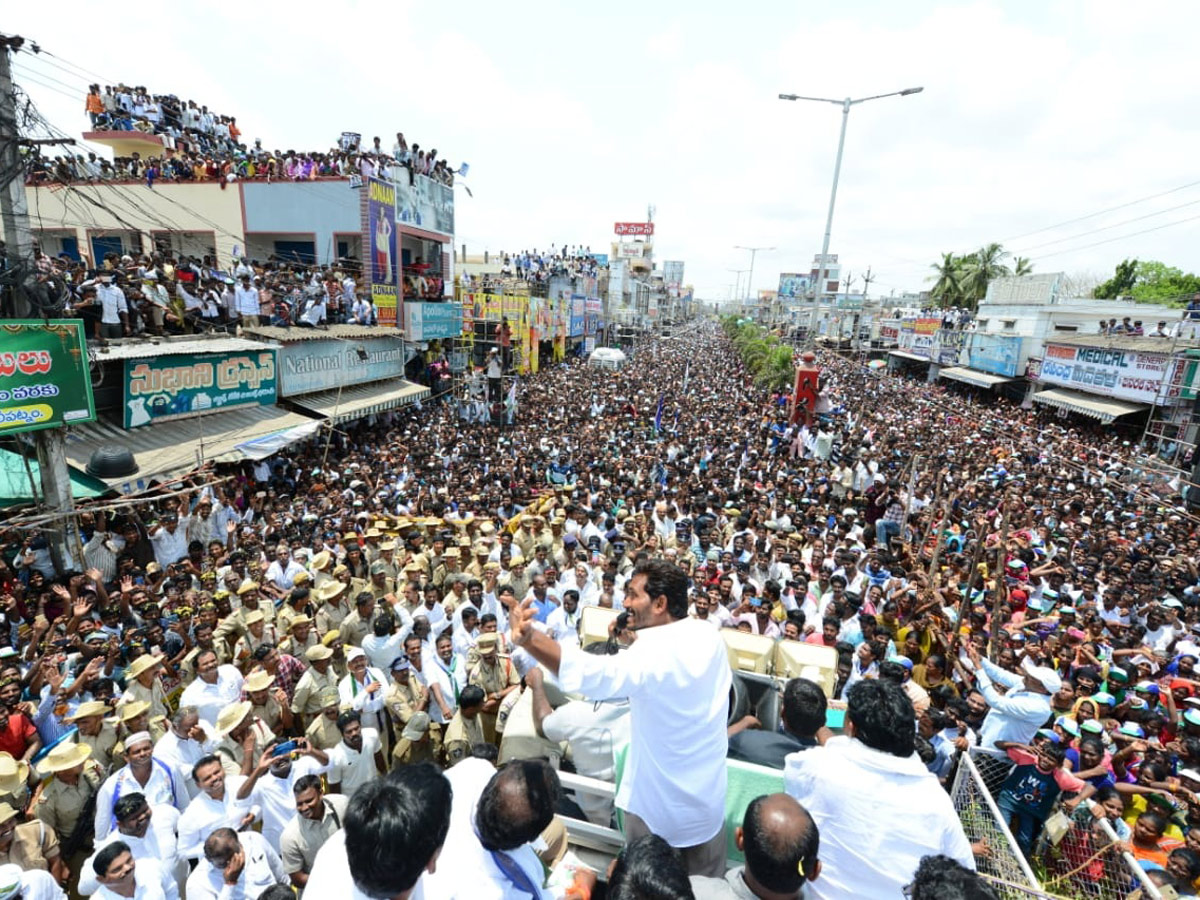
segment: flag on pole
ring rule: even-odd
[[[682,393],[686,394],[687,388],[690,372],[690,359],[685,364],[685,373],[684,378],[682,384]]]
[[[660,395],[654,420],[654,429],[657,434],[661,429],[662,418],[663,412],[665,395]]]

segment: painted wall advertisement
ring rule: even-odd
[[[972,368],[982,371],[1009,377],[1016,377],[1021,354],[1022,338],[1018,336],[971,334],[968,350],[968,365]]]
[[[1078,346],[1048,343],[1043,357],[1039,379],[1044,382],[1129,401],[1152,404],[1179,400],[1183,390],[1184,367],[1165,353],[1143,353],[1109,347]],[[1169,383],[1165,390],[1161,386],[1165,378]]]
[[[126,360],[123,405],[124,428],[130,429],[154,423],[239,407],[273,405],[277,397],[277,376],[275,350],[264,350],[244,353],[170,355],[144,360]]]
[[[0,327],[0,434],[10,434],[92,421],[96,416],[82,321],[62,320],[50,323],[34,320],[6,320]]]
[[[370,249],[369,291],[372,301],[376,308],[378,325],[393,327],[397,326],[398,304],[398,259],[396,233],[396,185],[370,176],[367,180],[367,239]]]
[[[396,194],[396,221],[449,236],[454,235],[454,199],[453,188],[422,175],[416,175],[410,185],[406,170],[398,169],[400,178],[395,182]]]
[[[406,302],[404,306],[405,316],[405,330],[409,340],[422,341],[455,337],[463,332],[462,307],[457,303],[417,302]]]
[[[285,344],[278,350],[278,367],[279,397],[286,397],[366,383],[402,375],[407,358],[403,337],[370,338],[357,342],[338,340],[297,341]],[[367,355],[365,360],[359,357],[359,348]]]
[[[807,295],[811,284],[811,278],[810,274],[790,273],[781,273],[777,296],[782,300],[789,301],[803,300]]]

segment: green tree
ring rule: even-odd
[[[1013,264],[1013,274],[1017,276],[1025,276],[1031,274],[1033,269],[1033,264],[1027,257],[1014,257]]]
[[[983,246],[965,261],[965,273],[960,282],[964,296],[970,305],[976,305],[985,296],[988,283],[995,278],[1011,275],[1011,270],[1003,261],[1011,255],[1001,244],[993,242]]]
[[[1136,277],[1131,296],[1138,302],[1159,303],[1179,305],[1186,305],[1187,299],[1200,290],[1200,277],[1191,273],[1187,273],[1158,261],[1151,260],[1138,262],[1136,270]]]
[[[1097,286],[1093,291],[1093,297],[1097,299],[1114,299],[1118,297],[1131,295],[1136,280],[1138,261],[1134,259],[1127,259],[1116,265],[1113,277]]]
[[[935,272],[930,278],[934,283],[929,294],[943,307],[957,305],[962,295],[962,291],[960,282],[962,271],[961,258],[952,253],[947,252],[942,254],[942,259],[938,262],[930,265]]]

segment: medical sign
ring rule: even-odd
[[[209,354],[182,354],[126,361],[123,404],[125,429],[130,429],[154,423],[238,407],[274,405],[277,397],[276,357],[274,349],[239,353]]]
[[[398,284],[398,261],[396,231],[396,185],[370,176],[366,181],[367,187],[367,243],[370,249],[369,257],[370,263],[368,281],[371,299],[375,307],[378,324],[382,326],[397,327],[399,289]]]
[[[1149,404],[1163,404],[1181,399],[1185,367],[1180,365],[1181,361],[1163,353],[1144,353],[1110,347],[1097,347],[1047,343],[1039,376],[1041,382],[1073,388],[1089,393]]]
[[[93,421],[96,416],[82,322],[77,320],[61,320],[50,323],[34,320],[9,320],[0,325],[0,435],[17,433]]]
[[[614,227],[614,231],[616,235],[625,236],[654,236],[654,223],[650,222],[644,223],[625,223],[617,222]]]

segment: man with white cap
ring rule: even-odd
[[[1062,688],[1062,680],[1052,668],[1034,666],[1026,669],[1020,674],[1008,672],[990,661],[981,657],[976,647],[968,642],[966,649],[972,667],[976,670],[979,690],[987,701],[990,708],[980,730],[980,747],[996,753],[996,742],[1013,742],[1028,745],[1037,731],[1045,725],[1052,715],[1050,697]],[[1009,689],[1006,694],[999,694],[993,681]]]
[[[197,707],[201,719],[213,725],[223,709],[240,698],[243,685],[243,676],[232,664],[220,665],[215,651],[202,651],[195,660],[197,677],[184,691],[180,700],[181,705]]]
[[[347,653],[347,675],[337,684],[342,706],[360,712],[364,726],[376,730],[382,737],[386,730],[386,714],[384,710],[384,700],[387,683],[382,672],[378,668],[370,667],[365,653],[360,647],[353,647]]]
[[[126,765],[112,774],[101,786],[96,798],[95,821],[95,840],[103,840],[115,826],[113,807],[120,797],[132,792],[143,793],[151,807],[169,806],[181,811],[189,805],[189,795],[183,778],[174,768],[153,756],[153,746],[149,732],[138,732],[126,739]],[[46,762],[57,765],[53,758],[58,747],[47,758]]]
[[[65,900],[66,895],[49,873],[41,870],[22,871],[20,867],[14,864],[0,865],[0,900]]]

